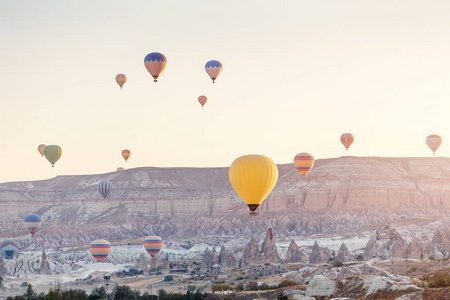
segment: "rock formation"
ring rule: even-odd
[[[384,258],[382,259],[391,258],[405,258],[408,246],[399,233],[388,225],[379,231],[377,230],[375,235],[371,237],[364,250],[364,259],[370,259],[375,257]]]
[[[343,242],[339,250],[336,258],[342,262],[346,262],[349,261],[354,260],[354,259],[350,252],[346,246]]]
[[[268,228],[266,235],[266,238],[263,243],[261,249],[261,253],[264,254],[264,259],[265,257],[266,262],[273,263],[278,263],[280,262],[280,258],[278,254],[278,252],[274,239],[272,231],[272,228]]]
[[[230,252],[226,251],[225,247],[223,246],[222,245],[219,256],[219,263],[222,268],[229,268],[233,269],[237,267],[237,262],[235,257],[231,251]]]
[[[219,262],[219,256],[214,246],[212,252],[211,256],[212,254],[212,259],[213,265],[218,264]]]
[[[439,226],[441,227],[437,228],[431,241],[431,245],[440,252],[442,253],[442,257],[445,258],[450,258],[450,229],[446,226]]]
[[[422,247],[420,246],[415,237],[413,237],[407,248],[406,254],[406,258],[410,258],[419,259],[423,260],[424,256],[424,251]]]
[[[43,250],[42,254],[40,267],[39,270],[39,274],[50,275],[52,274],[51,268],[45,250]]]
[[[289,246],[287,251],[285,263],[295,263],[303,261],[307,261],[308,259],[304,253],[300,250],[294,240],[291,240],[291,242]]]
[[[241,267],[245,267],[250,265],[261,264],[262,262],[261,258],[261,254],[256,240],[255,238],[252,238],[250,242],[244,251],[244,252],[239,265]]]
[[[211,270],[212,266],[214,265],[213,256],[209,248],[206,248],[206,249],[203,255],[202,262],[202,267],[208,270]]]
[[[314,264],[324,263],[324,258],[321,251],[320,252],[320,248],[316,240],[313,246],[311,254],[309,259],[309,263]]]
[[[136,266],[137,268],[142,269],[145,271],[147,271],[148,265],[147,258],[147,254],[143,253],[142,252],[139,256]]]

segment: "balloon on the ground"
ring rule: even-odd
[[[354,136],[352,134],[348,133],[343,133],[340,138],[341,142],[348,151],[349,146],[350,147],[354,140]]]
[[[98,183],[98,189],[99,193],[103,196],[104,199],[106,199],[110,193],[112,189],[112,184],[110,181],[106,180],[103,180]]]
[[[219,61],[215,60],[210,60],[212,61],[208,61],[205,66],[205,69],[207,73],[211,78],[213,82],[214,83],[216,79],[220,74],[222,71],[223,66],[222,65]]]
[[[278,177],[278,169],[275,163],[270,158],[260,155],[248,155],[237,158],[231,165],[229,171],[229,177],[231,184],[237,193],[245,202],[251,210],[250,215],[255,216],[257,215],[256,210],[264,200],[270,193],[276,184]]]
[[[435,153],[440,146],[441,146],[442,142],[442,138],[438,135],[431,135],[427,137],[426,142],[428,146],[433,152],[434,155]]]
[[[297,169],[304,179],[313,167],[315,162],[314,158],[311,154],[303,152],[298,154],[297,154],[294,159],[294,164]]]
[[[124,74],[119,74],[117,75],[116,75],[115,79],[118,84],[122,90],[123,85],[126,83],[127,79],[126,75]]]
[[[44,154],[47,159],[52,165],[53,168],[54,166],[54,164],[58,161],[62,154],[62,150],[60,146],[56,145],[47,145],[44,150]]]
[[[160,251],[163,246],[163,242],[161,238],[158,236],[149,236],[145,238],[143,243],[144,245],[145,250],[149,253],[151,257],[154,257]]]
[[[37,149],[38,149],[38,151],[42,156],[43,158],[44,154],[44,150],[46,146],[45,144],[40,144]]]
[[[30,232],[33,237],[39,227],[41,226],[42,220],[40,216],[35,214],[28,214],[24,219],[25,225],[26,227]]]
[[[202,106],[202,108],[207,101],[207,97],[203,95],[201,96],[199,96],[198,99],[199,102]]]
[[[131,151],[127,149],[126,149],[122,151],[122,155],[126,162],[127,162],[127,161],[131,154]]]
[[[154,83],[155,81],[156,83],[158,78],[165,68],[167,63],[167,59],[166,58],[163,54],[156,52],[152,52],[146,56],[144,60],[144,64],[149,73],[151,74],[154,79]]]
[[[107,257],[111,251],[111,246],[109,242],[103,239],[99,239],[92,242],[91,243],[89,247],[90,252],[93,258],[97,261],[104,261]]]
[[[16,241],[10,240],[5,240],[7,241],[3,241],[0,245],[0,253],[7,259],[12,259],[18,253],[20,249],[20,245]]]
[[[118,167],[116,171],[124,171],[124,168],[122,167]]]

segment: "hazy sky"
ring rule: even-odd
[[[277,163],[291,163],[296,153],[309,152],[317,159],[348,155],[363,156],[433,156],[424,141],[427,135],[437,133],[445,140],[436,155],[448,156],[450,152],[450,40],[447,35],[450,31],[450,1],[379,0],[267,1],[228,0],[224,1],[171,0],[145,1],[68,1],[40,0],[8,1],[0,0],[0,127],[2,167],[0,182],[43,179],[66,174],[85,174],[109,172],[120,166],[127,168],[146,166],[229,166],[236,157],[251,153],[267,155]],[[162,52],[169,61],[158,82],[154,84],[142,61],[149,52]],[[61,145],[64,154],[54,167],[36,151],[40,143]],[[214,85],[203,68],[210,59],[220,60],[225,68]],[[344,132],[352,132],[356,139],[348,152],[340,143],[339,137]],[[128,80],[122,91],[113,79],[117,73],[126,73]],[[127,164],[120,155],[125,147],[133,151]],[[209,98],[203,109],[197,101],[197,97],[204,94]]]

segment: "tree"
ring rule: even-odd
[[[248,282],[247,286],[247,290],[251,291],[255,291],[259,290],[259,287],[257,282],[255,281],[252,281]]]
[[[28,300],[31,300],[33,296],[34,292],[33,291],[32,286],[29,282],[28,284],[26,294]]]
[[[343,264],[340,260],[336,259],[331,263],[333,267],[342,267],[343,265]]]
[[[105,287],[103,286],[99,287],[97,287],[93,289],[88,297],[89,300],[100,300],[105,298],[106,294]]]
[[[133,291],[129,286],[124,285],[120,285],[116,284],[113,290],[114,298],[116,300],[124,300],[135,299],[135,296],[140,297],[140,292]]]

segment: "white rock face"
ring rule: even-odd
[[[306,292],[306,296],[328,297],[329,297],[336,293],[337,289],[337,285],[335,281],[331,280],[324,276],[320,275],[317,275],[313,277],[313,278],[309,283]]]

